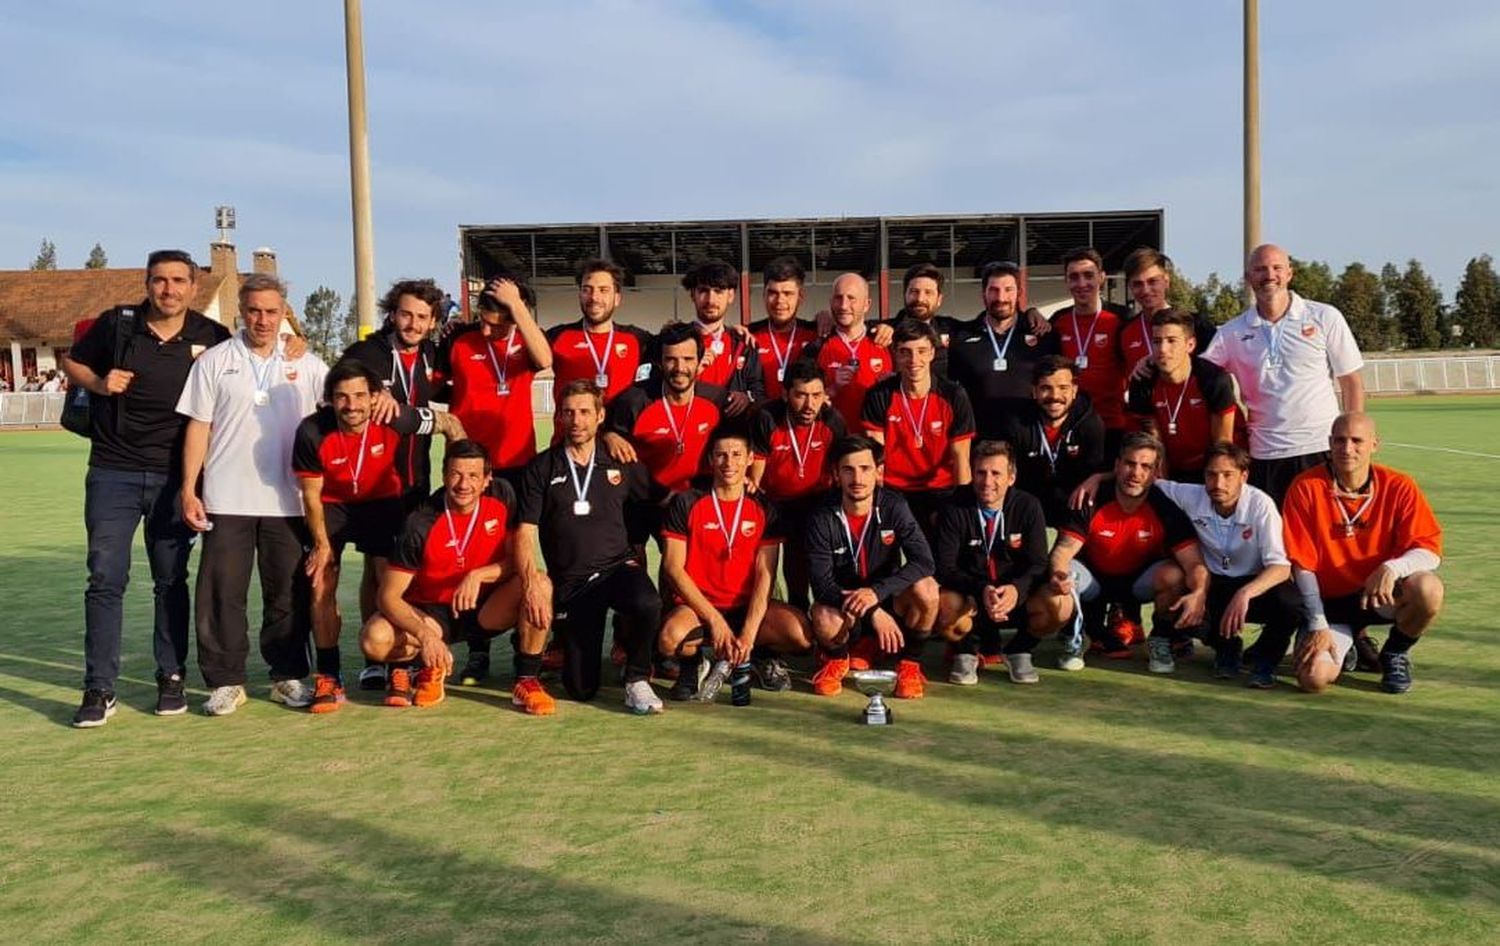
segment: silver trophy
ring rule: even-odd
[[[852,673],[851,678],[855,687],[870,698],[860,717],[860,722],[867,725],[889,725],[894,721],[890,711],[882,697],[891,693],[895,686],[897,675],[893,670],[865,670]]]

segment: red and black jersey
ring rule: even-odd
[[[874,385],[866,395],[863,407],[862,422],[863,429],[884,434],[884,483],[894,489],[906,491],[931,491],[949,489],[957,484],[949,453],[950,444],[973,439],[975,427],[973,414],[966,392],[954,382],[933,378],[927,395],[912,399],[903,392],[901,377],[891,376]]]
[[[799,359],[819,341],[816,322],[802,319],[794,319],[789,327],[773,332],[769,318],[751,322],[749,329],[754,340],[760,358],[766,398],[774,400],[784,395],[783,375],[786,367]]]
[[[400,497],[405,487],[399,465],[401,442],[411,435],[429,435],[433,426],[431,410],[403,405],[388,426],[368,422],[361,433],[346,433],[339,428],[336,410],[330,405],[325,405],[301,421],[294,436],[292,467],[298,478],[323,478],[322,499],[323,504],[353,504]]]
[[[1199,481],[1205,465],[1205,455],[1212,442],[1210,423],[1213,417],[1236,413],[1233,384],[1227,372],[1213,364],[1194,357],[1188,379],[1182,384],[1174,384],[1157,371],[1150,377],[1131,382],[1127,400],[1128,407],[1133,414],[1154,420],[1157,434],[1166,447],[1166,463],[1170,478],[1185,481]]]
[[[1077,316],[1071,307],[1060,310],[1051,319],[1052,328],[1058,334],[1061,353],[1080,365],[1078,376],[1079,386],[1090,395],[1095,410],[1104,422],[1106,429],[1121,429],[1125,426],[1124,394],[1128,373],[1118,339],[1119,333],[1127,313],[1123,308],[1106,303],[1099,313],[1088,316]]]
[[[1149,316],[1136,314],[1129,316],[1123,321],[1118,336],[1125,372],[1128,377],[1140,360],[1154,354],[1154,344],[1151,337],[1152,328]],[[1216,327],[1203,313],[1193,313],[1196,354],[1204,353],[1217,331]]]
[[[537,453],[532,391],[536,370],[519,331],[512,327],[505,336],[491,336],[482,331],[468,331],[454,337],[448,350],[448,368],[452,387],[450,409],[463,425],[468,437],[484,446],[496,469],[517,469],[529,462]]]
[[[1085,510],[1073,510],[1068,522],[1059,527],[1059,536],[1068,535],[1084,543],[1077,557],[1096,574],[1113,577],[1137,576],[1152,564],[1197,543],[1197,533],[1184,511],[1153,486],[1143,501],[1133,512],[1126,512],[1117,500],[1113,484],[1100,488],[1093,505]]]
[[[760,357],[755,337],[726,327],[721,321],[721,328],[715,332],[704,331],[702,325],[698,324],[704,345],[699,382],[722,388],[729,392],[742,392],[748,394],[752,401],[762,401],[767,397]]]
[[[546,332],[553,355],[554,399],[569,382],[581,379],[594,380],[599,373],[601,364],[609,382],[604,397],[606,405],[633,384],[649,377],[652,373],[653,339],[649,333],[631,326],[613,323],[613,337],[609,331],[587,332],[580,323],[555,326]]]
[[[894,370],[894,362],[889,350],[876,345],[866,332],[852,345],[837,332],[819,344],[815,356],[817,365],[822,372],[833,405],[843,418],[848,429],[855,430],[862,429],[862,413],[865,394],[880,380]]]
[[[388,325],[379,331],[349,346],[340,357],[340,361],[357,361],[384,379],[383,388],[399,403],[425,409],[433,400],[448,403],[442,367],[444,352],[430,340],[423,340],[418,347],[407,352],[395,348],[395,330]],[[402,478],[403,492],[410,498],[424,497],[430,493],[430,457],[431,435],[430,431],[404,437],[398,451],[397,468]]]
[[[825,404],[812,424],[805,427],[790,426],[786,402],[778,400],[770,403],[755,416],[752,428],[752,448],[754,459],[765,461],[765,468],[759,483],[759,489],[775,502],[785,502],[824,492],[833,485],[829,454],[832,443],[848,433],[842,418],[830,404]]]
[[[687,489],[694,477],[706,472],[708,437],[718,424],[727,392],[715,386],[697,383],[690,403],[680,406],[669,404],[662,395],[663,380],[658,376],[628,388],[608,409],[605,428],[627,438],[636,448],[639,460],[657,482],[671,492]]]
[[[972,490],[964,490],[940,510],[934,537],[935,576],[942,587],[977,599],[986,586],[1014,585],[1018,593],[1018,603],[1024,603],[1032,588],[1045,572],[1048,559],[1045,518],[1039,501],[1023,491],[1011,487],[1006,493],[998,510],[982,510]]]
[[[690,489],[674,496],[665,510],[662,529],[663,538],[686,542],[685,570],[712,606],[721,610],[744,607],[748,604],[752,589],[755,560],[761,547],[777,545],[782,541],[773,511],[769,505],[754,494],[744,493],[741,501],[715,503],[711,490]]]
[[[471,571],[505,561],[506,540],[517,524],[517,503],[509,484],[497,478],[492,485],[490,494],[483,495],[473,511],[467,514],[451,513],[447,509],[444,490],[439,490],[407,517],[389,563],[389,568],[410,573],[414,576],[404,597],[409,603],[421,605],[450,605],[458,584]]]

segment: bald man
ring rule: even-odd
[[[1327,459],[1326,438],[1329,427],[1341,410],[1362,411],[1365,401],[1360,371],[1364,362],[1344,316],[1333,306],[1304,299],[1289,288],[1294,272],[1286,251],[1268,243],[1254,249],[1247,262],[1245,278],[1255,295],[1255,304],[1220,328],[1202,357],[1234,375],[1246,406],[1252,463],[1249,482],[1267,492],[1280,504],[1292,479],[1305,470],[1322,465]]]
[[[1297,684],[1309,692],[1320,692],[1336,681],[1355,634],[1372,624],[1393,626],[1379,654],[1382,690],[1394,694],[1407,692],[1412,684],[1409,650],[1429,629],[1441,609],[1445,588],[1435,572],[1441,561],[1441,528],[1413,478],[1371,461],[1380,444],[1374,420],[1362,412],[1339,414],[1331,428],[1329,463],[1305,471],[1291,483],[1283,508],[1285,546],[1306,608],[1307,626],[1296,653]]]
[[[857,273],[845,273],[834,280],[828,308],[833,318],[833,333],[821,342],[814,356],[828,388],[832,405],[840,414],[849,430],[862,430],[862,407],[866,392],[881,379],[893,371],[894,365],[889,351],[876,343],[867,329],[865,320],[871,305],[869,282]]]

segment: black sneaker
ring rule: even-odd
[[[1246,679],[1246,686],[1250,688],[1263,689],[1272,689],[1275,685],[1275,676],[1276,664],[1270,660],[1262,659],[1257,659]]]
[[[155,715],[162,716],[172,716],[184,714],[188,709],[184,683],[179,673],[157,678],[158,694]]]
[[[386,689],[387,683],[387,666],[382,663],[372,663],[366,665],[360,672],[358,679],[358,686],[360,690],[369,691],[382,691]]]
[[[490,656],[488,652],[482,651],[471,651],[464,665],[457,675],[458,684],[468,687],[478,686],[488,678],[490,669]]]
[[[679,702],[695,701],[698,695],[701,672],[701,656],[690,659],[685,659],[679,662],[679,673],[669,690],[668,695],[671,700]]]
[[[72,719],[72,726],[76,728],[95,728],[104,726],[109,718],[115,713],[117,706],[115,694],[111,691],[100,689],[87,689],[84,693],[81,705]]]
[[[1406,692],[1412,687],[1411,661],[1409,655],[1404,653],[1380,653],[1379,658],[1382,669],[1381,689],[1390,694],[1401,694]]]
[[[1361,672],[1372,673],[1384,673],[1380,652],[1373,639],[1365,632],[1361,632],[1355,635],[1353,649],[1356,655],[1355,669]]]
[[[1237,637],[1222,645],[1215,653],[1214,676],[1219,679],[1233,679],[1241,674],[1242,666],[1242,652],[1243,646],[1241,640]]]
[[[775,692],[790,690],[792,686],[792,680],[786,667],[780,659],[774,657],[753,661],[752,668],[761,687],[765,690]]]

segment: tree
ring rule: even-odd
[[[1168,287],[1167,304],[1173,308],[1189,312],[1204,312],[1208,307],[1208,302],[1203,296],[1199,287],[1180,270],[1174,270]]]
[[[1440,292],[1417,260],[1411,259],[1401,276],[1396,293],[1396,320],[1403,340],[1407,347],[1432,349],[1440,346],[1439,320],[1442,301]]]
[[[1223,282],[1216,272],[1210,274],[1199,290],[1200,295],[1204,301],[1204,310],[1215,324],[1221,325],[1238,315],[1245,307],[1243,301],[1244,285],[1242,281],[1237,281],[1233,284]]]
[[[306,299],[300,316],[310,349],[330,363],[337,359],[349,342],[349,322],[339,294],[325,286],[319,286]]]
[[[1337,279],[1332,291],[1331,303],[1343,313],[1362,351],[1376,351],[1386,349],[1390,343],[1387,333],[1384,290],[1380,278],[1358,261],[1348,265]]]
[[[49,239],[43,238],[41,242],[38,255],[29,268],[33,271],[51,271],[57,269],[57,257],[56,246]]]
[[[93,270],[107,268],[108,264],[107,256],[104,250],[100,244],[96,242],[91,250],[88,258],[83,268]]]
[[[1301,261],[1291,256],[1290,261],[1293,268],[1293,278],[1289,287],[1303,298],[1321,302],[1329,302],[1332,297],[1335,281],[1331,269],[1327,263],[1313,260]]]
[[[1492,258],[1487,253],[1469,261],[1455,297],[1454,319],[1462,329],[1462,337],[1465,342],[1486,348],[1494,346],[1500,331],[1500,280],[1495,271]]]

